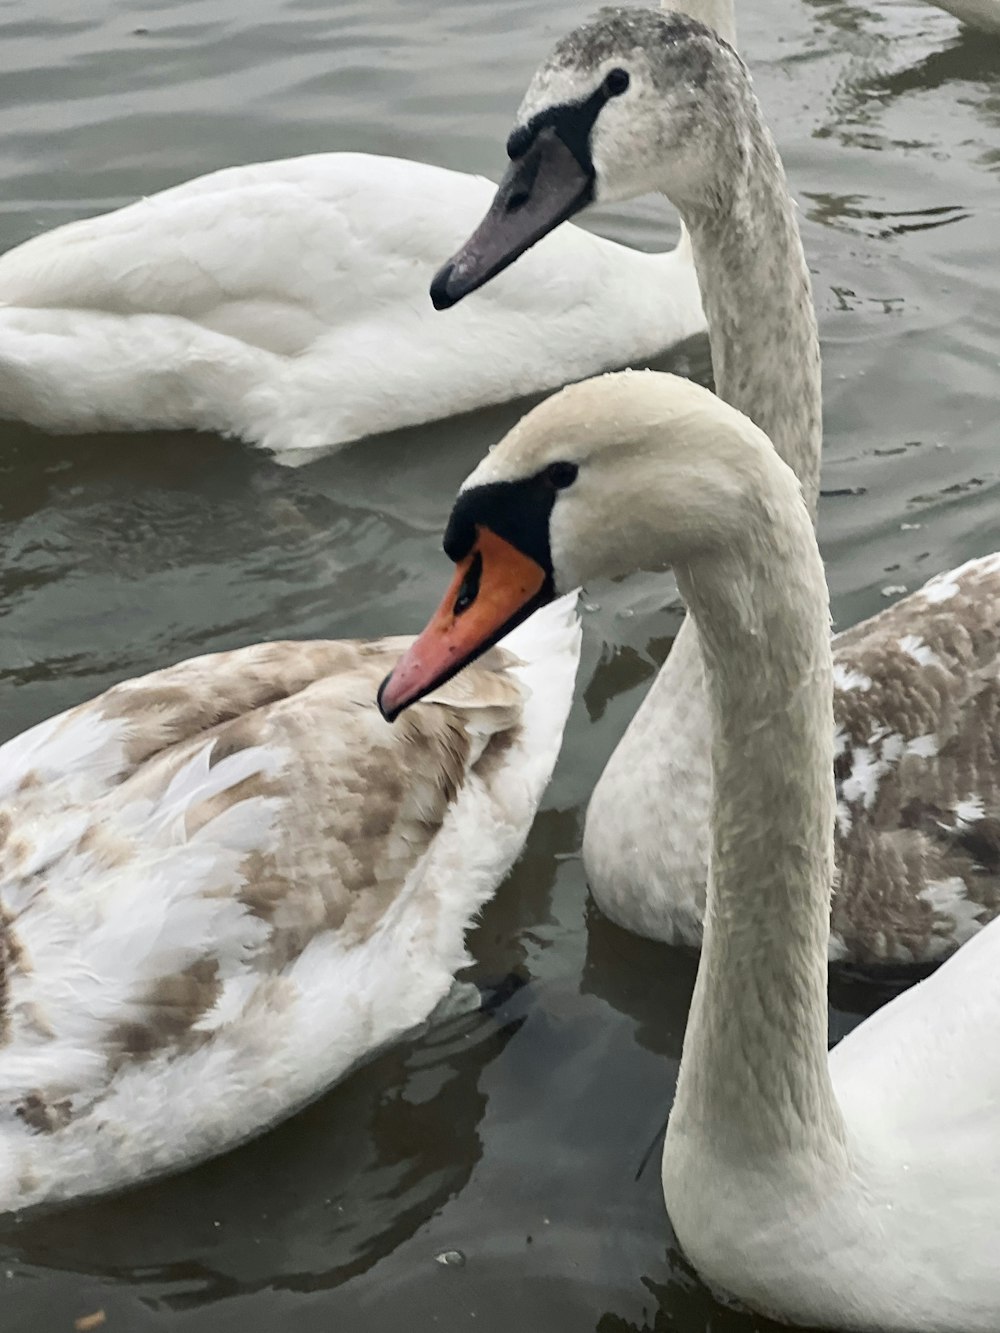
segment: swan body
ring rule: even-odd
[[[374,705],[377,685],[406,640],[267,643],[192,660],[116,686],[94,700],[40,724],[0,748],[0,1210],[113,1190],[216,1154],[292,1112],[381,1046],[424,1021],[449,991],[454,971],[467,962],[463,934],[522,846],[556,758],[572,692],[581,636],[572,605],[559,603],[543,625],[518,631],[476,672],[437,693],[403,731],[385,728]]]
[[[690,235],[708,323],[717,391],[764,429],[799,477],[811,511],[818,495],[822,423],[819,343],[806,263],[783,168],[745,73],[735,54],[704,34],[689,41],[690,22],[668,12],[620,10],[564,39],[534,78],[517,117],[517,131],[548,118],[565,120],[600,93],[610,68],[628,72],[632,80],[625,94],[609,96],[592,125],[571,130],[589,135],[590,185],[575,205],[660,190],[677,207]],[[997,672],[1000,667],[1000,561],[989,556],[836,638],[835,647],[839,883],[833,903],[832,958],[872,966],[939,962],[1000,911],[1000,861],[994,829],[1000,812]],[[672,943],[701,944],[707,878],[710,789],[709,718],[697,628],[690,618],[594,790],[585,825],[584,860],[593,895],[604,912],[627,929]],[[472,250],[466,247],[443,273],[454,300],[496,271],[477,264],[492,225],[504,238],[506,263],[520,251],[500,229],[499,209],[529,152],[513,164]],[[538,198],[563,170],[539,137]],[[544,232],[545,218],[532,217],[533,236]]]
[[[830,961],[902,966],[940,961],[980,931],[1000,910],[1000,848],[996,834],[1000,795],[1000,555],[991,553],[938,576],[892,607],[833,639],[838,887],[831,906]],[[649,831],[657,826],[656,789],[639,789],[625,761],[634,751],[632,744],[605,769],[587,826],[588,869],[595,894],[608,915],[639,934],[696,947],[701,945],[706,887],[708,824],[692,847],[681,844],[688,821],[666,823],[658,843]],[[663,689],[658,679],[626,735],[646,735],[646,764],[677,737],[652,710]],[[710,794],[693,786],[690,804],[700,810]],[[610,817],[616,801],[624,802],[618,830]],[[673,876],[679,861],[689,873]],[[639,825],[641,840],[627,844]]]
[[[835,812],[833,696],[828,596],[809,509],[794,474],[756,425],[698,385],[652,372],[626,372],[571,386],[534,409],[480,464],[462,486],[445,539],[460,574],[479,554],[481,575],[473,600],[496,606],[506,561],[523,573],[526,559],[537,562],[549,593],[596,578],[673,568],[700,633],[710,719],[713,772],[709,883],[704,942],[663,1155],[663,1187],[670,1218],[684,1252],[704,1279],[760,1312],[797,1325],[872,1333],[989,1333],[1000,1317],[1000,1266],[995,1262],[1000,1203],[1000,922],[984,928],[929,979],[899,996],[827,1054],[827,962]],[[421,635],[421,651],[395,669],[414,699],[414,676],[433,636],[455,633],[437,619]],[[462,645],[466,662],[490,639],[487,620]],[[519,615],[530,615],[539,600],[522,592]]]
[[[425,286],[437,261],[463,239],[492,196],[494,186],[480,178],[421,163],[368,154],[330,153],[223,169],[156,194],[126,207],[41,234],[0,257],[0,414],[56,432],[194,428],[220,432],[284,455],[325,448],[534,392],[610,367],[649,358],[705,327],[687,240],[668,254],[644,254],[572,227],[451,321],[435,316]]]

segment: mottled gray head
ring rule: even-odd
[[[436,276],[430,292],[437,308],[448,306],[483,284],[559,224],[594,201],[616,201],[653,191],[663,191],[683,213],[704,206],[719,207],[720,196],[748,150],[748,129],[759,122],[747,72],[736,53],[714,31],[685,15],[663,10],[609,8],[562,39],[534,77],[521,105],[507,148],[511,163],[487,217],[470,240]]]

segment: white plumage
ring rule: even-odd
[[[708,391],[672,376],[649,372],[611,375],[569,387],[534,409],[482,461],[463,487],[464,521],[496,522],[516,511],[533,550],[550,549],[553,586],[672,567],[702,637],[712,750],[711,860],[703,946],[663,1157],[664,1195],[683,1252],[708,1284],[785,1323],[864,1333],[994,1333],[1000,1309],[996,1240],[1000,1219],[1000,921],[985,927],[925,982],[904,992],[827,1054],[827,971],[836,802],[828,597],[815,536],[798,482],[759,429]],[[524,517],[523,486],[558,460],[570,459],[578,466],[575,480],[556,495],[550,514]],[[629,541],[608,536],[621,514],[629,515]]]
[[[107,1191],[215,1154],[291,1112],[376,1049],[424,1020],[448,993],[454,971],[467,961],[463,934],[520,850],[555,761],[572,694],[581,633],[568,600],[537,626],[519,629],[475,675],[453,681],[395,729],[384,724],[375,706],[375,691],[406,641],[274,643],[198,658],[124,684],[13,739],[0,754],[0,1210]]]
[[[434,311],[427,291],[435,269],[469,232],[495,188],[484,179],[417,162],[365,154],[330,153],[224,169],[176,186],[111,213],[66,225],[32,239],[0,257],[0,413],[56,432],[192,428],[221,432],[281,453],[322,449],[545,389],[608,368],[648,359],[705,327],[687,241],[669,253],[650,256],[570,227],[464,308],[445,315]]]

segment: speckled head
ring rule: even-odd
[[[448,307],[495,276],[538,240],[593,201],[616,201],[660,188],[682,211],[716,199],[747,147],[738,128],[756,120],[747,72],[733,49],[710,28],[682,14],[660,10],[609,8],[563,38],[533,77],[506,146],[511,163],[486,218],[468,242],[436,275],[430,293],[437,309]]]

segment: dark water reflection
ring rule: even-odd
[[[657,1151],[673,1088],[696,960],[617,931],[588,904],[578,853],[586,795],[678,629],[677,598],[658,579],[588,589],[584,660],[562,761],[524,856],[472,935],[473,978],[488,998],[488,1009],[400,1043],[276,1131],[198,1170],[115,1199],[0,1227],[2,1330],[72,1329],[74,1319],[104,1309],[109,1333],[162,1329],[207,1333],[331,1330],[544,1329],[549,1333],[746,1333],[775,1327],[717,1302],[683,1265],[664,1221]],[[1000,288],[996,259],[1000,44],[964,34],[948,15],[907,0],[738,0],[741,37],[799,200],[824,340],[827,425],[820,523],[838,623],[848,625],[936,571],[1000,546],[996,413]],[[518,404],[374,441],[292,471],[234,444],[192,434],[52,440],[18,425],[0,425],[0,683],[4,737],[123,678],[194,653],[264,638],[370,634],[417,629],[446,570],[437,538],[458,481],[526,407]],[[497,172],[512,111],[540,54],[590,7],[566,0],[541,8],[531,0],[300,0],[227,6],[216,0],[99,4],[84,13],[44,0],[0,12],[0,246],[223,164],[336,147],[396,153],[483,173]],[[661,204],[644,201],[595,220],[610,234],[651,249],[675,234]],[[893,991],[843,974],[833,980],[831,1038],[839,1037]],[[705,344],[694,344],[672,365],[706,380]]]
[[[426,1036],[376,1058],[364,1071],[267,1136],[197,1170],[111,1200],[22,1219],[6,1238],[31,1263],[158,1285],[163,1304],[180,1309],[266,1288],[302,1293],[330,1289],[365,1272],[463,1188],[483,1152],[478,1130],[487,1102],[477,1085],[483,1069],[499,1054],[524,1021],[516,1016],[501,1022],[476,1014],[443,1025]],[[447,1139],[433,1132],[443,1120],[452,1128]]]

